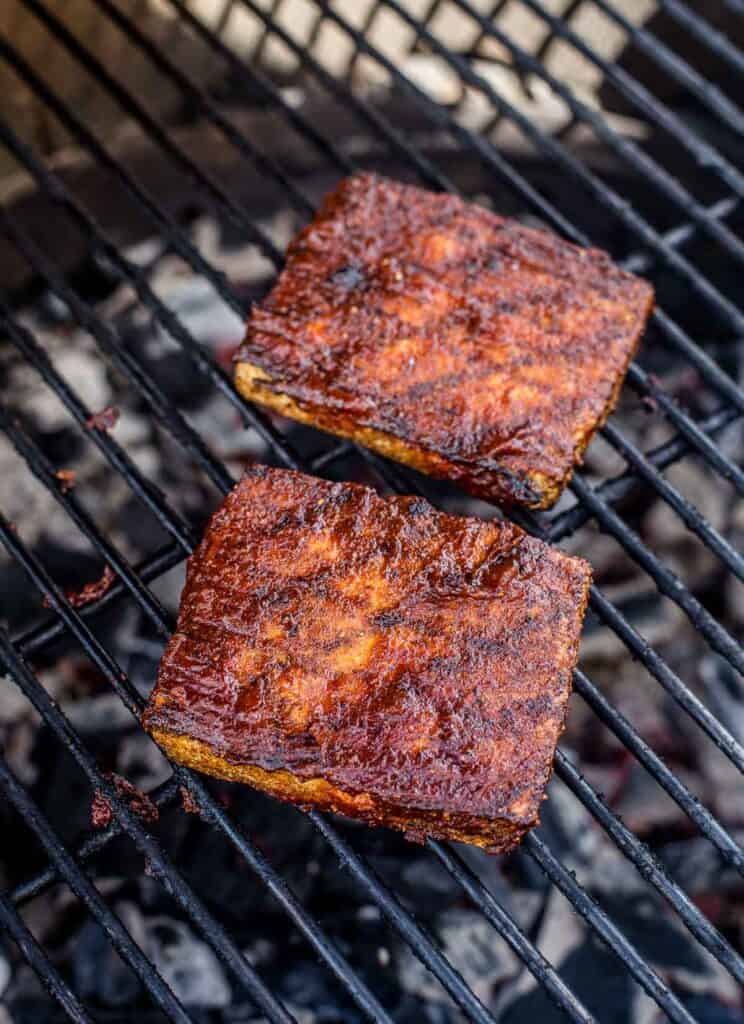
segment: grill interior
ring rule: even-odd
[[[743,805],[729,778],[744,768],[741,538],[744,534],[740,298],[743,115],[736,102],[743,69],[741,0],[722,0],[704,14],[679,0],[623,6],[604,0],[358,4],[162,0],[157,24],[134,5],[102,0],[81,3],[116,42],[116,61],[47,1],[17,0],[18,12],[43,35],[48,64],[30,56],[13,30],[0,39],[0,58],[20,94],[56,126],[49,142],[10,115],[0,121],[0,139],[12,173],[0,219],[0,259],[10,286],[0,306],[7,386],[0,419],[10,463],[22,464],[29,488],[8,487],[0,531],[9,577],[24,588],[8,602],[0,643],[6,689],[35,708],[48,744],[62,746],[79,770],[78,806],[104,805],[103,821],[82,839],[18,772],[12,748],[0,755],[5,834],[32,835],[40,865],[29,870],[8,851],[0,922],[60,1009],[72,1020],[524,1020],[549,1019],[554,1007],[573,1020],[707,1020],[692,984],[651,952],[642,932],[625,926],[621,879],[600,893],[577,859],[578,846],[617,851],[647,901],[649,934],[662,920],[686,935],[706,968],[731,978],[731,1021],[744,979],[741,927],[710,907],[655,848],[659,822],[624,821],[614,793],[600,791],[602,760],[586,775],[574,741],[591,750],[594,734],[610,737],[613,757],[648,779],[687,824],[673,838],[699,837],[721,878],[720,900],[741,898]],[[228,363],[248,304],[270,286],[291,231],[307,220],[324,190],[360,164],[431,188],[455,191],[585,244],[601,244],[623,265],[653,280],[660,300],[620,404],[552,514],[509,513],[527,531],[600,563],[570,715],[581,722],[559,750],[543,823],[503,865],[436,841],[408,854],[396,838],[257,800],[224,805],[229,790],[172,764],[143,807],[103,766],[73,710],[45,687],[51,664],[74,651],[137,720],[157,656],[143,673],[111,640],[122,619],[138,614],[156,654],[173,627],[173,583],[207,516],[250,458],[428,498],[441,507],[493,516],[497,511],[347,444],[267,416],[236,395]],[[127,876],[146,876],[219,961],[234,998],[213,1016],[193,1007],[107,898],[108,851],[124,847],[139,856]],[[339,997],[336,1011],[290,997],[281,977],[245,953],[244,936],[173,833],[188,827],[192,846],[216,842],[232,871],[256,879],[286,924],[274,943],[288,965],[303,942]],[[46,894],[66,887],[140,983],[139,1010],[100,1010],[45,945],[32,910]],[[431,933],[425,884],[403,884],[384,870],[386,851],[441,875],[488,924],[486,943],[512,952],[520,972],[496,993],[473,984],[465,952]],[[341,876],[338,900],[359,900],[401,956],[419,960],[435,994],[402,1000],[398,974],[359,955],[360,935],[340,933],[297,878],[298,859]],[[568,963],[554,964],[541,925],[547,900],[567,900],[582,935],[607,950],[608,991],[595,993]],[[39,418],[46,393],[53,393],[98,469],[66,475],[67,448]],[[122,421],[100,419],[91,378],[63,368],[76,346],[113,378]],[[725,795],[700,794],[684,756],[705,750],[726,781]],[[51,564],[30,525],[40,517],[57,538],[75,534],[75,554]],[[673,711],[674,735],[662,737],[643,710],[657,691]],[[127,496],[129,517],[153,524],[135,538],[103,500],[107,492]],[[610,980],[617,970],[637,994],[632,1017],[619,1016]],[[511,893],[522,885],[540,894],[542,909],[527,924]],[[143,437],[122,430],[136,413],[162,458],[157,468],[143,456]],[[111,578],[83,604],[64,589],[97,578],[105,566]],[[558,808],[568,802],[582,836],[561,834]],[[70,95],[55,61],[75,69],[83,84]],[[278,836],[269,850],[260,824],[274,815]],[[549,1002],[514,1001],[520,991],[544,996]],[[633,666],[632,678],[612,679],[620,664]],[[208,416],[192,399],[209,394]],[[204,328],[199,308],[220,320]],[[673,523],[679,548],[666,544]]]

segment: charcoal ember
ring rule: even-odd
[[[0,999],[1,999],[12,977],[12,973],[10,964],[7,958],[3,954],[0,950]]]
[[[733,903],[737,901],[744,906],[744,882],[736,869],[728,865],[708,840],[703,837],[693,837],[682,841],[664,842],[657,850],[657,855],[672,877],[689,895],[696,897],[715,892]],[[744,847],[744,829],[732,830],[732,837],[737,844]]]
[[[231,1001],[231,989],[221,964],[210,947],[195,935],[186,923],[163,917],[143,917],[140,922],[144,949],[176,996],[186,1006],[215,1009],[227,1006]],[[132,907],[130,916],[134,915],[136,908]]]
[[[74,469],[60,469],[55,472],[55,475],[59,481],[63,493],[66,493],[74,487],[76,482],[76,474]]]
[[[582,1002],[589,1012],[605,1024],[634,1024],[633,1007],[636,986],[625,968],[612,953],[592,937],[588,937],[557,962],[558,972],[563,980]],[[525,1021],[538,1021],[542,1024],[563,1024],[565,1015],[553,1005],[542,986],[536,986],[515,1000],[507,1009],[502,1018],[505,1024],[520,1024]],[[555,962],[554,958],[548,953],[549,959]]]
[[[740,743],[744,743],[744,685],[729,662],[714,652],[702,658],[699,663],[698,670],[708,706]]]
[[[741,1024],[742,1018],[742,1009],[735,1004],[728,1004],[708,996],[694,995],[681,999],[686,1009],[698,1024]]]
[[[123,962],[100,926],[89,918],[83,924],[71,943],[71,962],[74,990],[83,1001],[94,1001],[106,1007],[129,1007],[137,1001],[141,994],[140,982],[129,967]],[[130,934],[137,940],[136,934],[132,931],[131,922],[124,920],[125,926],[129,925]]]
[[[302,1011],[305,1018],[315,1024],[364,1024],[365,1017],[323,967],[316,960],[297,957],[283,974],[279,983],[279,993],[283,1002]]]
[[[113,430],[117,423],[121,415],[120,410],[116,407],[110,405],[93,414],[86,420],[86,424],[89,428],[98,430],[102,432],[108,432]]]
[[[155,743],[139,729],[123,736],[118,745],[116,753],[116,770],[134,783],[139,790],[150,792],[170,778],[171,770],[169,763]]]
[[[494,941],[493,928],[478,910],[454,908],[440,915],[435,928],[443,953],[473,991],[487,1006],[492,1002],[500,986],[519,972],[520,963],[506,943]],[[406,992],[417,997],[423,1002],[442,1003],[442,990],[440,984],[408,946],[401,949],[394,959],[400,983]]]

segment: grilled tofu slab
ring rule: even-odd
[[[545,509],[555,502],[594,433],[611,411],[654,301],[650,284],[615,267],[603,252],[578,248],[545,231],[533,229],[446,194],[436,194],[364,173],[343,181],[289,248],[286,265],[269,297],[252,309],[236,367],[236,385],[243,395],[284,415],[351,439],[430,475],[453,480],[470,493],[496,501]]]
[[[209,774],[248,783],[285,800],[400,829],[416,840],[427,835],[470,842],[495,851],[509,850],[536,822],[566,713],[590,577],[589,565],[524,534],[517,526],[444,515],[419,498],[384,498],[365,486],[331,483],[293,472],[258,467],[250,471],[215,514],[189,564],[176,630],[162,659],[157,684],[144,715],[144,726],[175,760]]]

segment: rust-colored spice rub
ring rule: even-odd
[[[435,194],[365,173],[343,181],[289,248],[286,266],[269,297],[252,310],[236,368],[236,385],[242,394],[285,415],[358,442],[431,475],[452,480],[471,493],[497,501],[545,509],[555,502],[595,431],[611,411],[654,301],[649,284],[615,267],[604,252],[578,248],[545,231],[532,229],[446,194]]]
[[[498,852],[511,848],[536,821],[566,713],[590,577],[589,565],[527,536],[516,526],[445,515],[418,498],[384,498],[362,485],[331,483],[289,471],[252,468],[214,516],[199,547],[190,560],[177,626],[162,661],[157,684],[144,717],[145,727],[175,760],[207,773],[249,783],[280,798],[403,830],[413,839],[428,835],[471,842]]]

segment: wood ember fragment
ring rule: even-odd
[[[70,591],[66,592],[67,601],[75,608],[81,608],[99,599],[105,594],[116,579],[116,575],[107,564],[100,579],[85,584],[79,591]],[[42,602],[44,607],[51,606],[46,596]]]
[[[120,410],[112,406],[108,406],[89,417],[86,421],[86,425],[90,428],[94,428],[103,431],[108,431],[114,428],[120,417]]]
[[[185,786],[180,786],[179,789],[183,808],[187,813],[199,815],[201,814],[200,808],[192,795]]]
[[[130,809],[145,822],[154,823],[159,819],[159,810],[150,797],[145,794],[126,779],[114,773],[107,773],[106,776],[114,785],[117,795],[127,803]],[[102,829],[108,827],[112,820],[113,814],[112,809],[107,799],[100,791],[96,789],[91,806],[91,823],[94,828]]]
[[[76,483],[76,474],[74,470],[70,469],[60,469],[55,472],[55,476],[60,482],[63,493],[66,493],[74,487]]]

